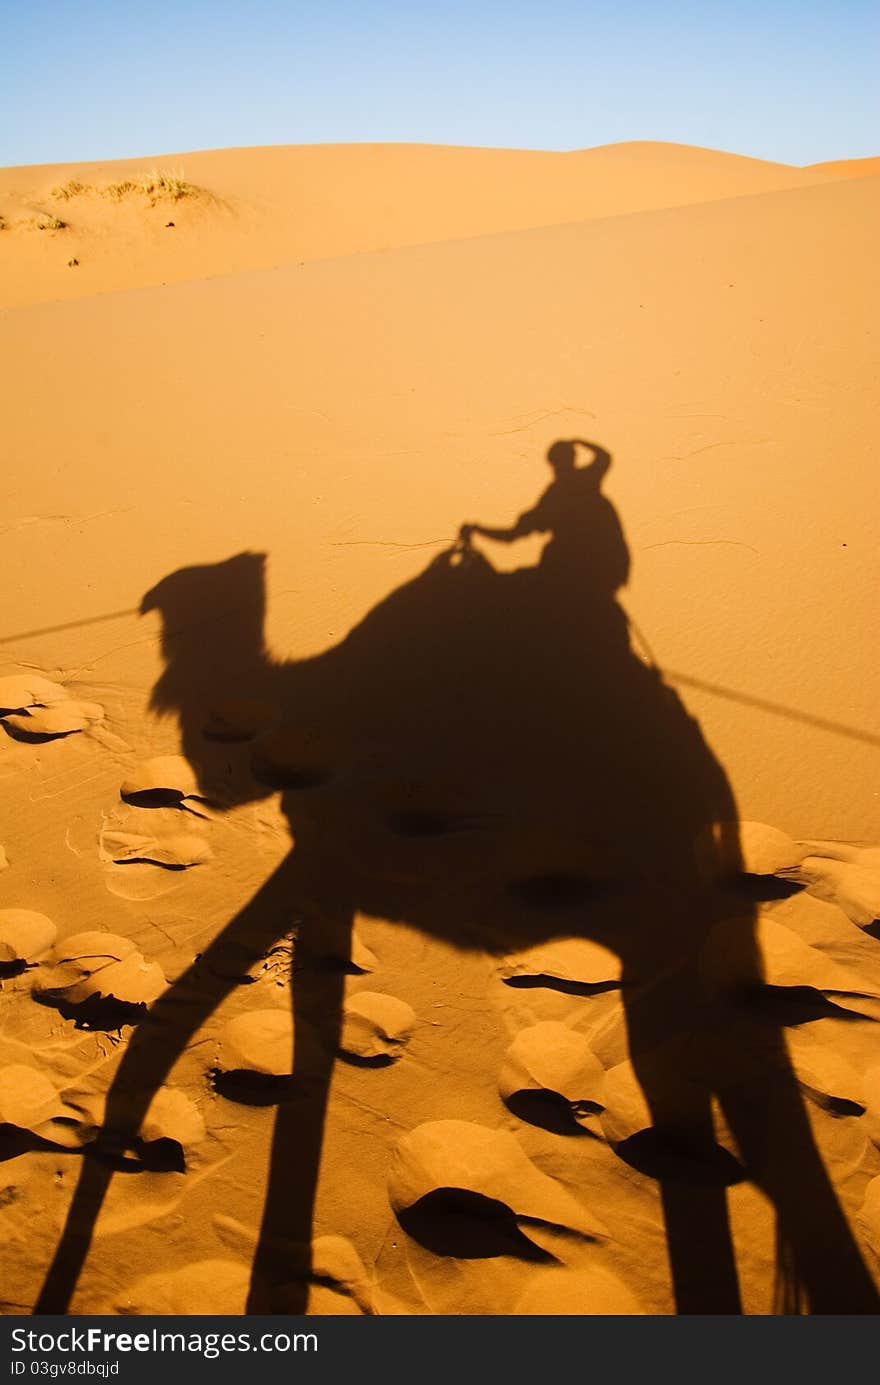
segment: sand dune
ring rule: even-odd
[[[1,1130],[13,1154],[4,1203],[6,1312],[33,1305],[114,1066],[144,1016],[287,856],[291,824],[265,785],[224,812],[211,805],[182,750],[178,722],[148,706],[167,661],[187,653],[205,753],[242,769],[283,679],[244,638],[260,615],[259,591],[225,582],[262,571],[254,559],[218,570],[213,610],[187,609],[176,644],[163,630],[162,578],[192,564],[221,564],[242,551],[268,554],[266,641],[277,661],[305,660],[323,698],[349,715],[388,694],[405,722],[408,650],[390,640],[381,603],[396,588],[411,593],[466,520],[506,527],[547,488],[546,448],[556,439],[595,439],[613,455],[604,488],[622,523],[633,571],[622,597],[637,648],[660,663],[729,779],[740,815],[788,834],[742,834],[751,876],[774,876],[758,912],[771,985],[811,993],[811,1022],[783,1029],[816,1142],[865,1258],[876,1271],[877,1097],[870,1078],[880,979],[876,937],[878,809],[876,473],[874,427],[877,181],[830,166],[796,169],[680,146],[637,144],[560,155],[408,146],[215,151],[176,158],[3,171],[5,449],[9,457],[2,525],[7,578],[0,592],[0,781],[1,907],[30,917],[0,915],[0,1065],[36,1069],[44,1085],[13,1071]],[[347,1058],[336,1066],[317,1202],[311,1312],[545,1312],[547,1301],[603,1305],[565,1311],[674,1312],[655,1177],[620,1161],[617,1147],[644,1131],[645,1111],[629,1060],[616,971],[598,954],[463,950],[452,923],[424,926],[381,896],[385,913],[364,901],[355,920],[357,969],[343,979]],[[226,996],[166,1077],[138,1137],[142,1171],[114,1181],[74,1306],[79,1311],[201,1311],[214,1284],[225,1309],[242,1312],[260,1217],[273,1109],[285,1109],[289,937],[211,962]],[[468,818],[466,827],[431,838],[433,803],[399,780],[381,784],[340,735],[264,743],[264,761],[343,765],[357,792],[417,826],[388,842],[378,815],[352,840],[398,881],[465,879],[584,862],[576,786],[560,789],[566,809],[508,839],[458,763],[426,724],[424,760],[443,782],[442,823]],[[746,1179],[727,1189],[745,1312],[773,1312],[773,1218],[766,1198]],[[479,609],[450,601],[449,628],[433,607],[404,627],[468,711],[469,679],[456,683],[455,652]],[[129,190],[117,202],[92,190],[130,178],[147,164],[204,190],[174,201]],[[512,648],[506,704],[542,722],[540,660]],[[459,1211],[476,1197],[508,1207],[489,1254],[470,1254]],[[723,993],[744,963],[724,918],[706,940],[707,980]],[[412,1209],[445,1185],[459,1194],[455,1245]],[[477,548],[503,574],[536,562],[539,540],[510,545],[478,537]],[[371,688],[344,679],[362,643],[378,620]],[[575,1134],[532,1121],[528,1104],[548,1090]],[[30,204],[69,219],[68,229],[33,231],[13,224]],[[861,999],[847,1016],[834,1009],[856,974]],[[737,1139],[719,1127],[720,1164],[736,1157]],[[54,201],[50,190],[74,179],[93,189]],[[637,837],[624,843],[632,859],[654,849]],[[519,777],[541,766],[532,745]]]
[[[805,170],[843,178],[873,176],[880,172],[880,158],[870,157],[858,159],[833,161],[809,165]]]
[[[311,653],[347,629],[388,587],[413,575],[470,514],[513,517],[544,487],[543,449],[556,433],[600,435],[617,458],[608,483],[636,556],[627,604],[670,669],[869,734],[873,727],[871,629],[874,625],[871,451],[863,404],[872,367],[870,287],[876,283],[870,233],[878,186],[866,179],[626,217],[291,267],[10,312],[7,435],[38,492],[30,499],[20,481],[5,540],[11,563],[27,576],[30,610],[7,613],[7,630],[59,624],[134,605],[159,575],[193,560],[220,559],[246,545],[271,553],[270,633],[285,651]],[[693,691],[749,814],[803,834],[815,829],[802,790],[804,737],[815,748],[805,771],[831,753],[845,769],[839,779],[820,773],[807,801],[839,835],[870,837],[874,808],[864,761],[871,744]],[[133,655],[154,669],[147,631],[135,621],[93,628],[87,638],[109,674],[116,646],[139,640]],[[83,636],[62,631],[23,647],[43,668],[69,663]],[[53,414],[43,418],[49,371]],[[86,589],[63,579],[67,570],[81,574]],[[498,548],[498,562],[524,561]]]
[[[813,183],[834,175],[678,145],[635,143],[563,154],[411,145],[302,146],[213,151],[152,159],[0,170],[0,216],[10,233],[0,273],[0,302],[18,303],[79,297],[116,289],[162,284],[362,252],[636,212]],[[157,172],[192,186],[193,192],[177,198],[178,187],[141,190],[143,175]]]

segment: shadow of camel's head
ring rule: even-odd
[[[219,563],[195,565],[179,569],[165,577],[144,595],[140,607],[140,615],[157,610],[162,619],[162,650],[167,659],[175,650],[175,641],[184,636],[194,639],[194,632],[201,626],[221,624],[224,643],[262,643],[266,603],[265,580],[266,554],[245,551]]]

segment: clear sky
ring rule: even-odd
[[[880,153],[880,3],[876,0],[463,0],[96,0],[0,0],[0,165],[137,156],[228,146],[322,142],[403,141],[565,150],[633,139],[673,140],[796,164]]]

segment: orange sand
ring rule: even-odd
[[[159,613],[136,614],[143,595],[177,568],[221,562],[244,550],[269,554],[266,640],[277,659],[301,659],[337,645],[390,591],[415,578],[469,520],[502,527],[533,504],[549,480],[543,454],[555,438],[596,438],[614,457],[604,490],[620,515],[633,565],[622,601],[642,652],[659,663],[725,769],[741,815],[815,845],[798,856],[826,860],[830,841],[859,879],[785,900],[786,919],[817,955],[854,967],[869,995],[880,985],[880,943],[855,927],[850,895],[876,900],[878,821],[876,467],[877,159],[793,168],[685,146],[641,143],[559,154],[411,146],[325,146],[214,151],[146,160],[0,170],[6,580],[0,593],[0,676],[39,674],[104,714],[68,735],[34,742],[0,734],[1,907],[42,912],[63,938],[94,928],[127,938],[172,981],[249,898],[290,847],[287,824],[272,796],[195,823],[211,854],[181,872],[121,859],[107,832],[164,832],[120,801],[120,786],[139,761],[180,752],[177,724],[148,710],[162,666]],[[333,1079],[314,1229],[331,1263],[309,1311],[461,1313],[592,1309],[622,1280],[645,1312],[674,1311],[653,1182],[620,1163],[603,1140],[571,1141],[517,1118],[497,1089],[508,1043],[525,1028],[551,1020],[590,1035],[614,1005],[553,989],[510,989],[493,959],[375,916],[358,923],[376,966],[346,980],[346,995],[379,991],[411,1006],[417,1027],[386,1069],[339,1065]],[[265,1183],[272,1110],[218,1096],[206,1078],[224,1022],[237,1011],[286,1007],[284,969],[267,963],[255,985],[236,988],[171,1080],[195,1103],[206,1130],[184,1172],[149,1171],[115,1179],[74,1304],[75,1311],[242,1311]],[[609,1237],[595,1253],[556,1229],[543,1235],[561,1265],[546,1271],[508,1254],[483,1259],[435,1254],[401,1230],[385,1182],[391,1151],[421,1123],[457,1119],[513,1134],[547,1183],[600,1212]],[[58,1238],[81,1155],[24,1142],[0,1179],[5,1312],[29,1311]],[[31,998],[33,971],[2,982],[0,1063],[34,1066],[61,1092],[106,1084],[120,1038],[82,1028]],[[876,1071],[872,1092],[834,1091],[868,1115],[809,1104],[814,1135],[867,1261],[876,1272],[880,1206]],[[745,1311],[773,1311],[773,1224],[764,1198],[746,1181],[728,1191]],[[870,1022],[825,1018],[805,1027],[860,1078],[877,1057]],[[99,190],[157,169],[193,187],[184,197]],[[477,547],[503,572],[535,562],[541,545],[533,537],[510,547],[479,538]],[[597,1056],[606,1069],[626,1059],[618,1038]],[[74,181],[87,186],[65,199],[52,192]]]

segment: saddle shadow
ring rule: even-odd
[[[880,1301],[818,1152],[779,1025],[763,1022],[754,1059],[744,1058],[740,1012],[707,992],[700,978],[699,951],[715,922],[736,916],[750,942],[749,979],[757,991],[763,975],[754,930],[756,903],[743,890],[736,807],[725,773],[675,692],[634,651],[617,593],[628,577],[629,557],[619,518],[600,488],[611,456],[589,442],[590,465],[577,466],[575,441],[559,441],[547,453],[555,478],[538,503],[508,528],[463,525],[462,540],[373,608],[338,645],[313,658],[279,663],[266,652],[264,558],[256,553],[172,573],[144,597],[143,609],[161,613],[164,668],[152,705],[178,717],[183,752],[197,769],[203,794],[222,807],[281,792],[295,847],[250,901],[135,1029],[108,1096],[106,1128],[136,1132],[155,1090],[246,965],[265,955],[298,920],[292,988],[295,1030],[292,1082],[277,1110],[268,1186],[247,1311],[302,1313],[308,1294],[313,1213],[330,1078],[337,1057],[345,971],[327,956],[344,957],[355,911],[405,923],[461,948],[500,954],[564,935],[594,939],[619,954],[629,1052],[652,1117],[651,1168],[659,1184],[677,1310],[682,1313],[738,1313],[741,1303],[724,1177],[683,1177],[681,1168],[711,1168],[717,1154],[711,1105],[713,1094],[736,1140],[745,1175],[762,1189],[775,1209],[787,1280],[779,1311],[874,1313]],[[36,1312],[68,1311],[113,1170],[87,1157]],[[501,574],[470,544],[474,532],[504,543],[536,531],[550,535],[538,566]],[[681,1035],[698,1055],[702,1077],[682,1104]],[[241,700],[237,730],[228,710],[217,712],[218,693]]]

